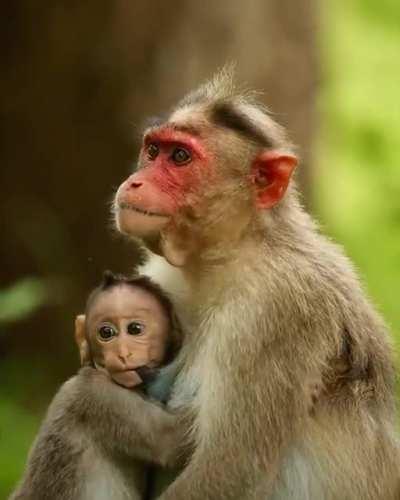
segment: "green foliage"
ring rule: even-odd
[[[37,279],[33,278],[26,278],[14,284],[6,290],[0,290],[0,324],[19,320],[28,316],[44,303],[47,295],[45,285]]]
[[[35,415],[22,410],[12,399],[0,398],[0,498],[7,498],[12,489],[19,478],[24,466],[30,444],[33,440],[34,436],[37,431],[39,423],[39,417]]]
[[[343,244],[364,277],[368,291],[394,330],[396,339],[400,343],[400,317],[398,304],[400,291],[400,180],[400,110],[398,102],[400,75],[399,53],[400,41],[400,4],[395,0],[376,2],[372,0],[349,0],[329,3],[329,8],[325,12],[325,27],[322,40],[324,49],[325,79],[320,100],[325,127],[321,133],[317,157],[320,169],[317,190],[317,207],[329,233]]]
[[[20,476],[24,466],[29,447],[37,431],[39,424],[39,418],[36,411],[27,411],[27,405],[22,403],[24,393],[29,390],[30,385],[36,380],[35,371],[32,366],[25,364],[20,360],[14,362],[9,359],[1,364],[0,372],[3,388],[0,400],[0,498],[6,498]],[[44,283],[34,278],[25,278],[4,290],[0,290],[0,325],[24,319],[45,303],[48,295]]]

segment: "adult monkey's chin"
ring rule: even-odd
[[[168,224],[170,217],[164,215],[147,212],[134,208],[133,206],[121,203],[115,209],[115,217],[117,229],[121,232],[128,235],[140,238],[154,237],[159,234],[162,229]]]

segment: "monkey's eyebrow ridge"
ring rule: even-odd
[[[200,128],[189,123],[184,124],[172,122],[164,121],[158,124],[155,124],[147,130],[146,137],[148,134],[157,133],[157,131],[163,132],[161,131],[166,130],[171,130],[188,134],[194,136],[200,136],[201,132]]]

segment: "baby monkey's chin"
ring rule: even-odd
[[[126,388],[132,388],[141,384],[142,380],[138,373],[134,370],[125,370],[127,371],[114,372],[110,374],[113,381],[122,386]]]
[[[116,226],[119,231],[128,235],[140,238],[146,237],[157,234],[167,225],[170,220],[169,216],[153,212],[149,212],[136,208],[132,205],[125,203],[119,203],[116,208]]]

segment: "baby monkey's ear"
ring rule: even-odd
[[[87,365],[91,365],[91,358],[88,344],[85,333],[86,327],[86,316],[82,314],[75,317],[75,339],[79,349],[81,364],[83,366]]]

